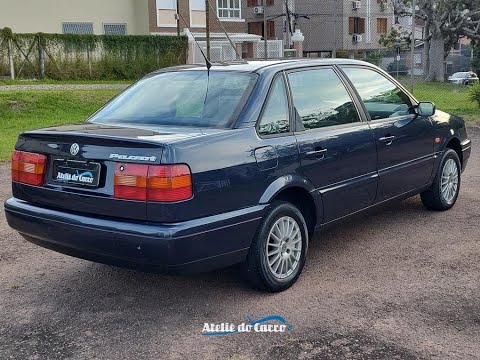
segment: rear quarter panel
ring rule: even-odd
[[[162,157],[162,163],[183,163],[188,164],[191,170],[194,189],[194,195],[192,199],[182,202],[167,204],[148,203],[147,208],[148,219],[152,221],[173,222],[181,221],[218,214],[257,205],[269,185],[282,175],[299,172],[298,150],[293,136],[270,139],[268,143],[258,137],[254,127],[239,129],[234,129],[171,144],[165,148]],[[266,163],[255,157],[255,149],[269,146],[272,141],[275,145],[277,161],[272,161],[272,155],[264,159]]]

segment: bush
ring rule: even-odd
[[[14,34],[8,29],[0,29],[0,40],[11,40],[13,44],[14,52],[13,56],[15,69],[18,78],[35,78],[39,76],[40,68],[39,47],[44,48],[45,60],[45,77],[58,80],[81,80],[85,79],[108,80],[126,80],[137,79],[152,71],[165,67],[174,65],[185,64],[186,60],[188,39],[186,37],[149,35],[143,36],[120,36],[53,34]],[[0,76],[8,74],[7,41],[0,46]],[[29,61],[25,61],[23,56],[28,53]]]
[[[376,52],[371,52],[366,56],[365,61],[366,61],[372,64],[379,66],[383,58],[383,55],[378,51],[374,51]]]
[[[480,84],[475,84],[477,85],[472,86],[469,91],[468,94],[468,99],[472,102],[477,103],[477,104],[480,108]]]
[[[349,58],[349,52],[345,50],[337,50],[336,53],[336,58]]]

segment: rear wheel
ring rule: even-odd
[[[308,230],[303,215],[295,206],[286,202],[276,202],[271,205],[269,211],[265,214],[250,248],[246,266],[246,276],[255,288],[276,292],[282,291],[288,288],[296,282],[304,266],[308,245]]]
[[[455,203],[458,197],[460,186],[460,174],[461,164],[457,153],[451,149],[447,149],[444,154],[432,186],[426,191],[421,194],[421,198],[424,205],[428,208],[433,210],[442,211],[450,209]]]

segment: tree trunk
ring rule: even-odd
[[[15,80],[15,69],[14,65],[13,46],[13,42],[11,38],[7,39],[8,53],[9,66],[10,76],[11,80]]]
[[[429,50],[430,52],[430,37],[429,39],[430,33],[430,24],[427,22],[425,26],[424,34],[424,38],[426,39],[424,42],[423,63],[423,76],[425,77],[428,75],[430,63]]]
[[[439,33],[432,36],[430,43],[428,73],[426,79],[428,81],[445,81],[445,67],[444,63],[445,53],[445,43],[442,35],[443,34]]]

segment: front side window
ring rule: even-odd
[[[183,126],[224,128],[229,126],[238,116],[246,102],[257,78],[255,74],[217,71],[199,71],[171,72],[162,73],[141,80],[123,92],[88,120],[93,123],[113,125],[130,124],[151,126]]]
[[[241,19],[240,0],[219,0],[217,1],[217,5],[218,17],[221,18],[226,18],[226,19],[230,18]]]
[[[409,115],[413,111],[411,101],[408,95],[404,92],[395,84],[384,76],[374,70],[365,68],[345,67],[343,70],[349,78],[361,97],[372,120],[397,117]]]
[[[289,116],[288,103],[284,81],[282,76],[278,76],[274,81],[269,97],[267,100],[258,128],[259,135],[271,135],[285,133],[289,133]]]
[[[359,122],[360,120],[357,110],[352,100],[345,87],[333,69],[328,68],[324,69],[319,69],[295,72],[288,75],[290,85],[293,98],[294,105],[301,119],[305,129],[314,129],[328,126],[332,126]]]

